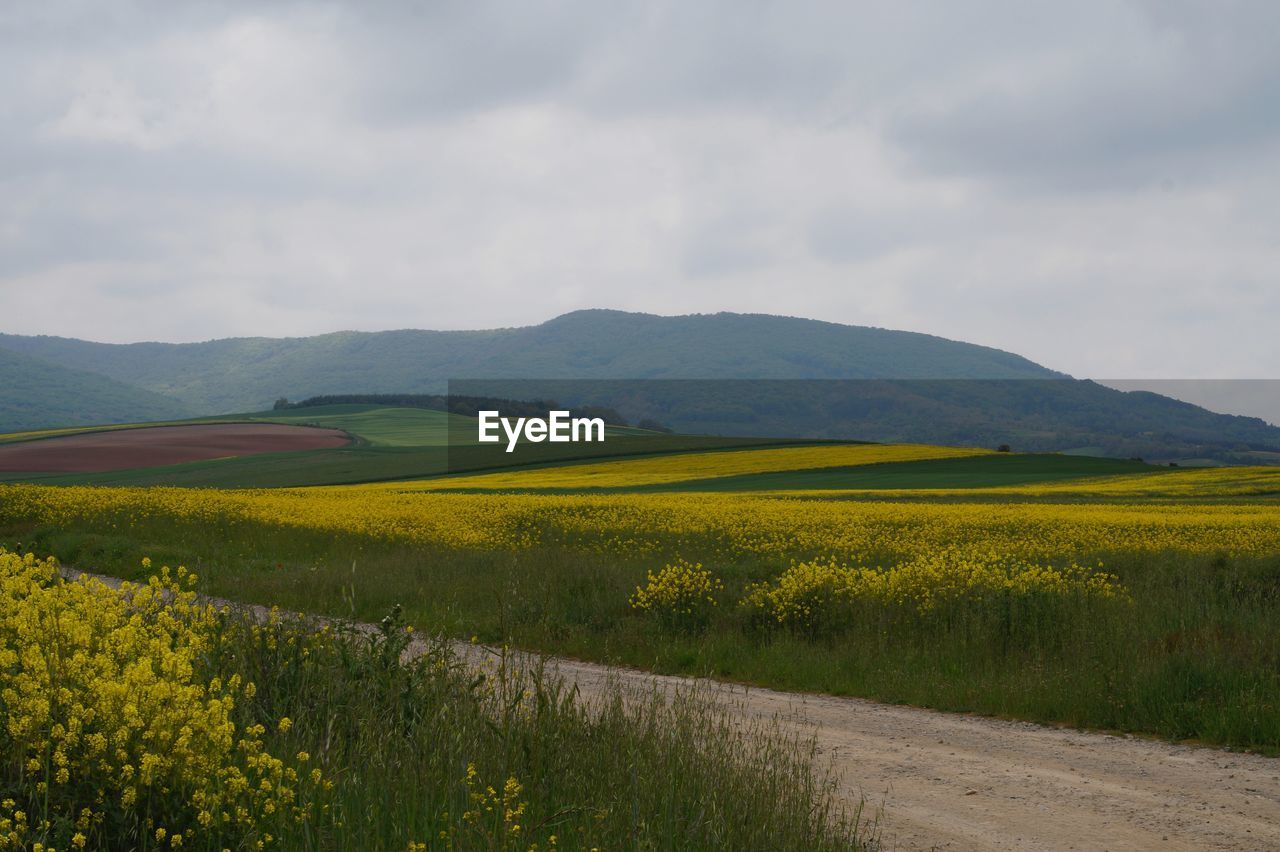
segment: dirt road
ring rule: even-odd
[[[884,805],[880,831],[886,849],[1001,850],[1135,850],[1280,849],[1280,759],[881,704],[855,699],[782,693],[764,689],[725,686],[724,695],[741,712],[764,718],[777,714],[806,734],[816,729],[821,753],[835,762],[845,796],[854,804],[863,795],[871,806]],[[633,682],[675,684],[681,680],[561,660],[555,668],[589,695],[600,688],[610,676]]]
[[[841,793],[852,806],[864,798],[872,810],[881,807],[881,836],[885,849],[1002,850],[1280,850],[1280,759],[889,705],[854,699],[784,693],[765,689],[717,685],[717,697],[743,717],[776,718],[806,736],[815,732],[822,758],[831,760],[841,780]],[[559,659],[551,667],[588,697],[601,693],[610,680],[646,687],[675,688],[688,680]],[[458,654],[476,661],[486,649],[459,643]],[[249,607],[263,617],[265,608]]]

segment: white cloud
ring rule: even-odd
[[[1193,4],[1103,2],[1079,4],[430,4],[82,4],[11,3],[0,16],[0,73],[23,84],[0,93],[0,330],[121,340],[319,333],[340,328],[487,327],[534,323],[569,309],[600,306],[669,313],[727,310],[771,312],[918,330],[1006,348],[1077,375],[1132,377],[1268,376],[1280,358],[1269,319],[1277,315],[1280,107],[1269,83],[1280,69],[1271,3],[1235,3],[1209,16]]]

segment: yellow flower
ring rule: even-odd
[[[203,681],[197,673],[219,636],[218,614],[181,586],[181,576],[163,568],[145,584],[127,583],[115,590],[96,580],[61,581],[55,562],[0,550],[0,692],[7,710],[6,748],[27,771],[27,793],[56,800],[68,796],[58,788],[71,783],[95,791],[99,808],[111,801],[146,824],[153,803],[184,813],[203,828],[211,828],[214,814],[234,811],[248,830],[258,815],[281,809],[292,815],[299,795],[297,770],[263,750],[260,725],[236,733],[235,702],[252,694],[251,686],[234,675],[225,682]],[[104,812],[81,808],[64,814],[74,824],[73,847],[85,846],[92,826],[103,824]],[[190,838],[161,826],[154,828],[155,842],[178,846]],[[13,831],[26,824],[26,813],[12,813]],[[267,788],[255,794],[251,787],[262,782]]]
[[[699,563],[692,563],[680,559],[667,565],[656,574],[649,572],[647,585],[637,588],[630,602],[633,609],[653,613],[667,621],[683,626],[698,626],[705,623],[710,616],[710,611],[718,605],[716,594],[723,590],[723,584]]]

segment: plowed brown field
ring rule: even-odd
[[[279,424],[230,423],[137,428],[73,435],[0,445],[0,472],[88,473],[129,469],[265,453],[341,447],[350,443],[350,436],[339,430]]]

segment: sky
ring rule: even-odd
[[[310,335],[339,329],[486,328],[534,324],[576,308],[603,307],[657,313],[762,312],[919,331],[1008,349],[1075,376],[1141,379],[1276,378],[1280,355],[1280,4],[1272,2],[775,2],[185,2],[9,1],[0,11],[0,331],[119,341]]]

